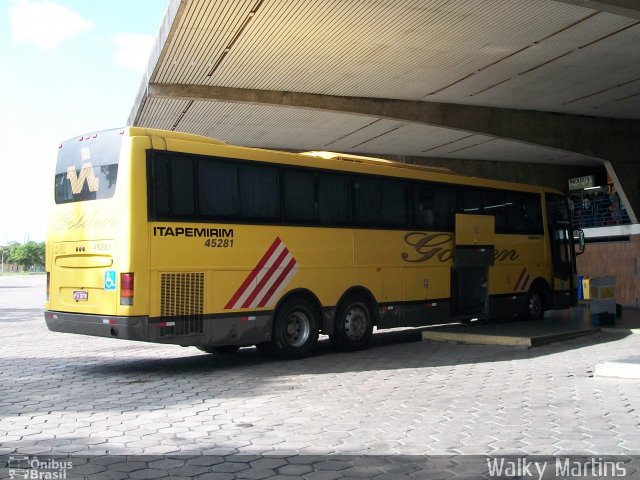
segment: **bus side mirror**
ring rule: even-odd
[[[584,253],[585,247],[585,237],[583,229],[579,229],[574,231],[574,243],[576,243],[577,244],[576,249],[576,255],[580,255]]]

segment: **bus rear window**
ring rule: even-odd
[[[56,204],[111,198],[115,190],[122,137],[122,129],[114,129],[76,138],[63,142],[59,150],[55,173],[55,200]]]

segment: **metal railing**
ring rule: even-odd
[[[621,202],[612,202],[610,196],[592,198],[587,202],[575,202],[572,211],[572,219],[574,228],[592,228],[616,225],[631,224],[628,213]]]

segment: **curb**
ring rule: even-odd
[[[527,336],[515,336],[488,334],[444,331],[422,331],[422,340],[428,340],[444,342],[450,341],[468,344],[495,345],[508,346],[522,346],[530,348],[536,346],[567,340],[600,332],[601,328],[594,328],[592,329],[573,331],[531,337]]]

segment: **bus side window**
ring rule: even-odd
[[[415,185],[413,190],[414,208],[414,223],[416,227],[423,228],[432,227],[434,224],[434,212],[433,208],[434,204],[433,191],[426,185]]]
[[[162,155],[157,155],[154,160],[153,167],[154,179],[153,187],[155,195],[155,199],[153,213],[154,217],[166,217],[170,215],[170,206],[169,193],[170,189],[169,180],[169,157]]]
[[[446,230],[451,230],[453,226],[453,222],[455,205],[455,191],[453,187],[446,185],[431,184],[426,182],[414,184],[413,189],[414,225],[418,228]]]
[[[236,165],[230,163],[213,160],[201,160],[199,163],[199,204],[200,214],[206,217],[217,218],[233,218],[238,216],[240,207],[240,203],[238,191],[238,170]]]
[[[408,214],[407,207],[407,190],[405,182],[394,180],[382,180],[380,183],[380,194],[381,202],[380,221],[382,226],[399,227],[406,226]]]
[[[179,156],[157,155],[154,161],[153,172],[154,170],[155,209],[154,216],[165,218],[192,216],[195,212],[194,183],[194,170],[193,159]]]
[[[434,224],[434,220],[435,216],[434,211],[429,203],[422,201],[417,201],[415,207],[415,216],[416,214],[415,222],[416,226],[423,227],[432,227]]]
[[[513,207],[513,203],[508,196],[508,192],[497,190],[482,190],[481,194],[484,202],[483,213],[493,215],[495,220],[495,231],[500,232],[506,231],[508,227],[507,217],[509,208]],[[515,208],[521,208],[519,205]]]
[[[425,214],[425,221],[426,225],[430,227],[434,225],[434,213],[433,209],[428,208],[430,209],[426,209]]]
[[[193,159],[185,157],[177,157],[173,156],[171,160],[171,199],[172,213],[177,216],[193,216],[195,212],[194,175]]]
[[[279,221],[280,217],[280,201],[278,169],[274,167],[216,160],[199,160],[199,206],[200,214],[204,217],[214,219]]]
[[[280,220],[280,193],[278,168],[261,165],[243,165],[239,165],[239,187],[241,218],[244,220],[253,220],[276,221]]]
[[[542,234],[543,228],[541,202],[541,198],[539,194],[526,194],[524,201],[525,215],[526,215],[529,231]]]
[[[350,178],[346,175],[338,174],[320,173],[318,176],[318,214],[321,225],[343,225],[348,224],[352,221],[351,214],[351,196],[350,191],[351,185]]]
[[[407,191],[405,182],[362,175],[357,177],[354,183],[354,190],[356,223],[363,226],[374,227],[404,227],[407,223]]]
[[[285,220],[286,222],[295,223],[311,224],[318,222],[315,181],[316,174],[314,172],[290,169],[285,169],[283,173]]]

